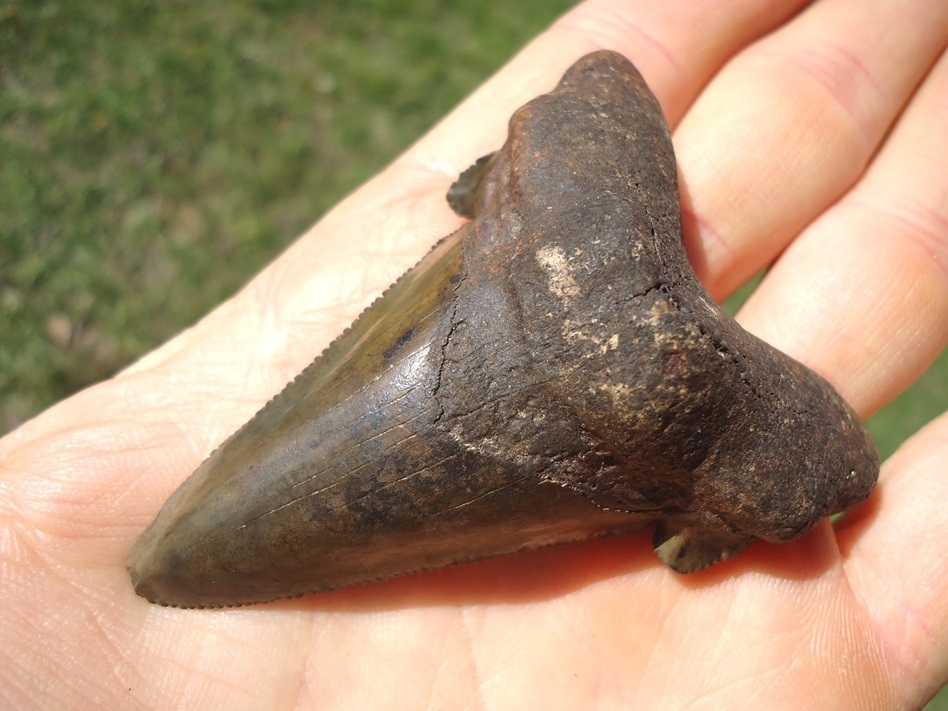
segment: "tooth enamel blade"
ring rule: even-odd
[[[462,230],[444,240],[374,304],[324,354],[207,459],[166,504],[131,552],[129,569],[137,592],[153,602],[180,607],[209,607],[246,604],[325,590],[561,541],[580,539],[627,526],[635,517],[601,511],[577,494],[539,479],[529,468],[463,448],[440,422],[443,414],[436,396],[443,367],[443,350],[453,328],[455,288],[463,276]]]

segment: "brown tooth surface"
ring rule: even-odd
[[[210,456],[171,497],[131,551],[128,568],[137,592],[153,602],[184,607],[220,607],[288,597],[633,528],[656,520],[655,553],[678,572],[692,572],[737,554],[756,538],[783,543],[804,534],[821,518],[863,501],[876,481],[879,463],[875,448],[855,414],[824,379],[744,331],[712,302],[690,269],[682,244],[674,153],[661,109],[633,65],[616,53],[596,52],[574,63],[556,89],[515,112],[504,147],[465,172],[449,193],[451,206],[474,221],[442,241],[378,300],[303,373]]]

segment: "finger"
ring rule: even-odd
[[[425,165],[442,166],[451,177],[481,155],[497,149],[504,139],[508,120],[513,111],[539,93],[550,90],[569,65],[585,53],[606,47],[621,53],[634,63],[658,98],[670,123],[674,125],[708,80],[733,53],[780,25],[807,4],[804,0],[714,0],[702,3],[658,3],[643,1],[590,0],[574,8],[526,48],[420,142],[410,154],[412,159]],[[471,131],[472,117],[476,117],[476,131]]]
[[[948,133],[945,129],[945,116],[948,111],[948,52],[931,71],[865,175],[844,198],[807,229],[783,255],[742,310],[740,320],[749,329],[827,376],[862,415],[868,416],[918,377],[948,342],[948,171]]]
[[[814,4],[778,31],[739,54],[714,79],[682,121],[675,136],[685,194],[683,204],[691,258],[715,298],[722,298],[775,258],[801,229],[832,203],[857,179],[909,96],[944,47],[948,33],[948,4],[926,0],[826,0]]]
[[[893,676],[893,685],[905,694],[905,708],[918,708],[943,684],[948,672],[948,595],[948,568],[944,564],[948,551],[945,534],[948,529],[948,479],[943,475],[948,469],[948,418],[947,414],[940,417],[903,445],[883,467],[875,512],[862,522],[839,532],[840,547],[846,555],[846,572],[854,594],[861,603],[887,657],[885,661]]]

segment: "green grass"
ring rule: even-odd
[[[0,434],[80,388],[107,376],[182,329],[234,291],[344,195],[392,159],[570,4],[569,0],[454,2],[448,0],[297,2],[291,0],[91,3],[78,0],[0,2],[0,230]]]
[[[245,282],[346,193],[381,168],[572,3],[568,0],[413,0],[301,1],[289,0],[95,3],[78,0],[0,1],[0,434],[80,388],[107,376],[187,326]],[[948,399],[948,353],[944,353],[918,384],[871,420],[870,428],[885,457],[924,423],[944,410]],[[948,698],[940,698],[927,708],[948,710]]]

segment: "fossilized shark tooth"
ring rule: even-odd
[[[154,603],[188,607],[239,605],[316,592],[474,559],[635,528],[656,520],[655,548],[660,559],[679,572],[695,571],[740,552],[755,538],[781,543],[799,537],[823,517],[863,501],[875,483],[879,464],[875,448],[854,412],[823,378],[744,331],[712,302],[688,265],[681,238],[675,159],[663,114],[638,71],[618,54],[600,51],[576,62],[552,93],[536,98],[513,115],[504,147],[466,171],[449,195],[453,207],[474,220],[444,240],[382,296],[308,368],[225,443],[174,493],[131,551],[129,569],[136,591]]]

